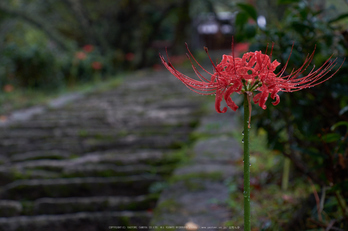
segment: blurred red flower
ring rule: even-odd
[[[82,60],[86,59],[87,55],[85,52],[79,51],[81,52],[77,52],[76,51],[75,56],[78,60]]]
[[[6,122],[8,118],[8,117],[4,115],[0,115],[0,121],[2,122]]]
[[[91,64],[91,65],[94,70],[98,70],[102,69],[102,63],[101,63],[97,61],[96,61]]]
[[[89,53],[93,51],[94,50],[94,46],[90,44],[88,44],[84,46],[83,49],[85,52]]]
[[[128,61],[130,61],[134,60],[135,56],[134,53],[128,53],[125,55],[125,59]]]
[[[3,86],[4,93],[5,92],[12,92],[14,90],[14,86],[10,84],[7,84]]]

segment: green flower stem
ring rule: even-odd
[[[250,99],[247,93],[244,93],[244,138],[243,136],[244,144],[244,190],[243,194],[244,198],[244,231],[249,231],[251,230],[251,226],[250,224],[251,220],[250,209],[250,165],[249,144],[249,114],[250,112],[249,107],[250,107],[249,103]]]

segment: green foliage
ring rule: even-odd
[[[236,5],[241,9],[241,11],[242,9],[244,13],[248,14],[248,16],[250,16],[253,20],[257,21],[257,12],[253,6],[249,4],[240,3]]]
[[[303,207],[302,200],[305,200],[311,192],[311,188],[309,188],[307,180],[297,175],[295,179],[292,175],[287,191],[280,190],[280,183],[282,180],[282,173],[283,163],[285,158],[277,151],[267,149],[267,131],[261,128],[257,130],[252,121],[250,136],[251,143],[250,150],[251,176],[251,195],[252,209],[251,213],[252,227],[257,227],[261,230],[273,231],[284,230],[298,230],[296,229],[285,229],[286,225],[294,216],[298,209]],[[243,210],[243,182],[238,175],[226,180],[225,183],[228,187],[231,196],[227,202],[233,215],[231,219],[226,225],[234,225],[243,223],[243,213],[239,213]],[[233,135],[236,140],[242,140],[241,132],[237,132]],[[236,165],[239,171],[243,171],[243,164]]]
[[[15,44],[11,43],[3,49],[3,55],[0,59],[4,60],[0,65],[1,75],[1,79],[0,87],[2,87],[6,84],[13,84],[34,89],[35,88],[42,88],[48,90],[55,88],[63,83],[63,75],[59,70],[57,60],[52,52],[42,48],[37,45],[34,45],[25,49],[19,47]]]
[[[257,27],[256,23],[258,15],[256,10],[252,5],[243,3],[238,3],[236,6],[238,7],[239,11],[236,17],[235,23],[237,30],[236,34],[235,36],[237,41],[242,41],[242,40],[255,37],[257,31]],[[253,21],[253,23],[249,23],[249,19]]]
[[[67,85],[74,85],[90,81],[100,80],[111,74],[150,66],[158,62],[158,51],[166,46],[180,44],[181,48],[187,37],[191,19],[189,13],[191,2],[187,0],[151,1],[136,0],[132,1],[124,0],[114,1],[104,0],[96,2],[91,0],[82,1],[58,1],[25,0],[21,1],[10,1],[10,3],[0,3],[0,65],[0,93],[6,85],[11,85],[16,89],[20,87],[34,89],[52,90]],[[85,52],[85,58],[77,58],[77,52],[84,52],[82,49],[86,44],[94,46],[93,52]],[[100,63],[102,68],[96,68],[96,62]]]
[[[346,60],[339,71],[332,79],[313,88],[307,89],[293,93],[285,93],[280,95],[281,101],[275,108],[269,101],[266,110],[256,109],[254,118],[257,122],[257,126],[267,131],[268,143],[269,147],[280,151],[290,158],[294,164],[301,172],[323,188],[330,186],[331,190],[326,191],[326,198],[331,201],[336,201],[336,210],[343,211],[338,213],[331,210],[325,210],[325,200],[324,204],[325,217],[321,221],[317,215],[312,215],[312,219],[316,220],[317,224],[327,225],[330,220],[335,219],[337,227],[347,229],[348,223],[342,218],[347,217],[346,206],[348,195],[345,189],[348,181],[348,138],[347,126],[348,116],[347,112],[348,96],[348,64]],[[289,57],[289,64],[285,74],[291,72],[293,68],[298,69],[305,60],[307,54],[311,54],[315,48],[313,64],[318,68],[332,55],[337,58],[338,66],[343,62],[343,57],[348,55],[347,42],[342,35],[343,30],[341,22],[347,18],[347,12],[340,15],[330,15],[323,9],[314,9],[307,1],[278,1],[282,4],[288,4],[284,14],[279,21],[271,22],[253,38],[257,41],[251,45],[252,50],[260,50],[265,51],[269,43],[273,41],[272,50],[272,57],[276,57],[284,65]],[[310,71],[313,66],[307,67]],[[297,229],[306,229],[298,226]],[[328,78],[333,72],[327,74]],[[307,71],[302,74],[306,75]]]

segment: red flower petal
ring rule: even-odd
[[[215,103],[215,108],[218,113],[225,113],[227,111],[227,107],[224,107],[222,111],[221,110],[220,108],[222,99],[222,94],[221,92],[217,92],[216,94]]]
[[[306,88],[315,86],[324,82],[331,78],[338,70],[333,73],[329,77],[325,77],[332,69],[336,64],[337,58],[330,63],[330,57],[321,67],[316,70],[312,69],[306,76],[300,77],[308,67],[314,56],[314,52],[307,56],[302,66],[296,70],[294,70],[288,75],[283,75],[288,64],[289,58],[279,73],[273,73],[280,64],[277,60],[271,61],[272,53],[272,49],[270,55],[264,54],[260,51],[250,52],[245,53],[241,58],[236,58],[232,55],[223,55],[220,63],[216,65],[208,55],[214,68],[214,72],[210,73],[199,64],[187,47],[189,55],[187,55],[198,78],[194,79],[182,74],[176,70],[168,59],[168,63],[160,54],[160,58],[163,64],[170,72],[187,86],[190,90],[203,95],[209,95],[216,94],[215,105],[217,113],[224,113],[228,110],[226,106],[221,110],[221,102],[224,97],[228,107],[235,111],[238,107],[230,97],[232,93],[236,92],[240,94],[245,93],[252,94],[252,91],[260,91],[253,98],[254,103],[258,104],[261,108],[266,109],[266,102],[271,92],[271,98],[276,100],[271,104],[275,105],[279,104],[280,98],[278,94],[280,91],[287,92],[294,92]],[[205,73],[211,76],[210,78],[204,77],[197,69],[194,65],[195,62]],[[207,54],[209,49],[205,48]]]
[[[224,98],[228,106],[229,107],[234,111],[235,111],[239,108],[238,107],[233,101],[230,96],[232,96],[230,95],[234,92],[234,88],[231,86],[230,88],[225,91]]]

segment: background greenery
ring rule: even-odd
[[[155,49],[169,45],[184,44],[190,24],[189,8],[191,4],[189,0],[173,1],[154,1],[126,0],[112,1],[104,0],[98,1],[86,0],[82,1],[64,0],[8,0],[0,3],[0,50],[1,54],[0,67],[0,86],[1,90],[7,83],[16,86],[51,90],[67,83],[89,80],[96,70],[90,65],[94,62],[101,62],[102,68],[96,71],[108,74],[145,67],[155,64],[158,60],[158,53]],[[82,48],[87,45],[93,45],[93,51],[87,52]],[[86,52],[86,57],[82,59],[78,52]],[[163,41],[168,43],[156,46],[156,41]]]
[[[297,171],[292,174],[292,182],[299,177],[308,178],[308,183],[314,182],[318,187],[318,191],[312,191],[316,201],[310,198],[305,202],[300,216],[294,215],[284,227],[290,230],[321,230],[330,227],[334,227],[344,230],[348,229],[348,212],[347,208],[348,190],[348,91],[348,65],[344,58],[348,55],[347,22],[348,13],[347,2],[341,1],[288,1],[279,1],[274,7],[274,12],[267,15],[268,23],[266,28],[259,28],[256,23],[251,23],[252,33],[242,29],[247,27],[250,21],[255,19],[255,14],[257,7],[248,9],[244,14],[248,16],[248,20],[238,20],[237,24],[241,30],[239,38],[253,37],[251,41],[251,50],[269,50],[274,42],[272,55],[285,64],[292,50],[287,73],[291,73],[292,68],[300,67],[308,54],[315,50],[313,65],[319,67],[332,55],[337,58],[338,66],[342,65],[341,69],[333,78],[319,86],[290,94],[286,93],[281,95],[281,103],[275,107],[268,102],[267,110],[255,110],[256,126],[267,131],[268,145],[271,149],[280,151],[283,155],[291,160]]]

